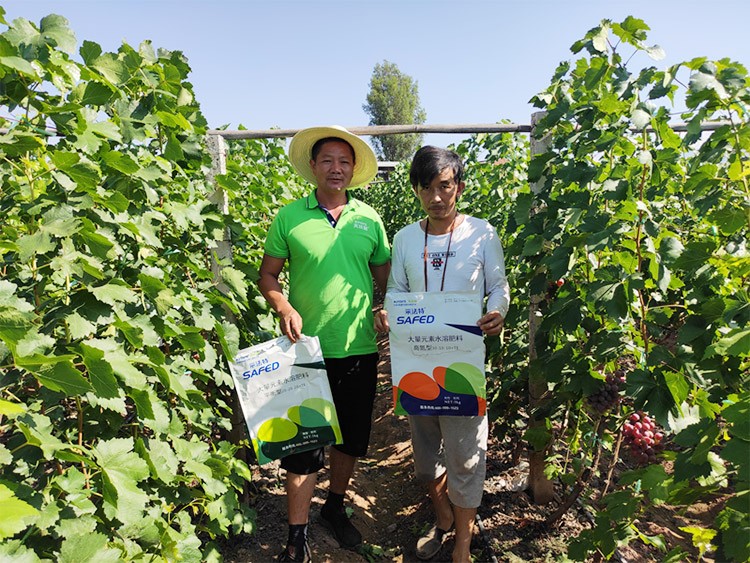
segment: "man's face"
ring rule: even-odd
[[[311,160],[310,164],[316,179],[317,187],[325,191],[336,192],[345,190],[351,182],[354,168],[354,156],[351,148],[347,143],[339,141],[331,141],[323,144],[315,160]]]
[[[436,221],[444,219],[452,219],[455,213],[456,201],[466,185],[462,182],[456,183],[454,179],[454,171],[450,168],[446,168],[433,178],[428,187],[417,186],[416,193],[420,200],[423,209],[431,220]]]

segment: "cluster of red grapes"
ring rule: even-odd
[[[632,459],[640,465],[656,462],[656,455],[663,450],[663,433],[659,431],[655,422],[647,415],[641,411],[632,414],[623,426],[623,430],[624,444],[629,447],[629,452]]]
[[[588,402],[593,409],[600,414],[604,413],[619,404],[621,399],[620,390],[624,387],[625,381],[625,372],[619,369],[614,372],[607,374],[603,387],[598,391],[587,398]]]

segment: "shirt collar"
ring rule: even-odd
[[[315,189],[309,193],[306,199],[306,205],[308,209],[313,209],[319,207],[321,207],[317,199],[315,193],[316,195]],[[346,203],[348,205],[356,201],[355,199],[350,197],[347,190],[346,195],[347,200]]]
[[[315,195],[315,191],[313,191],[307,196],[306,201],[306,205],[308,209],[312,209],[316,208],[320,205],[319,204]]]

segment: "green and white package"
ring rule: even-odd
[[[318,338],[303,336],[297,343],[292,343],[285,335],[273,340],[241,350],[229,364],[246,423],[259,464],[264,464],[291,454],[330,444],[339,444],[343,441]]]

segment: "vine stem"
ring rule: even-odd
[[[580,417],[581,412],[579,409],[579,416],[576,417],[576,423],[573,436],[578,436],[580,432],[581,416]],[[566,449],[565,459],[563,465],[563,472],[567,471],[568,464],[570,460],[571,448]],[[567,419],[569,411],[566,411],[565,426],[567,428]]]
[[[14,454],[21,450],[23,448],[30,445],[28,441],[25,441],[25,442],[17,446],[11,450],[10,451],[11,454]]]
[[[637,290],[640,309],[640,319],[639,328],[644,348],[644,354],[648,357],[649,351],[648,333],[646,323],[647,308],[642,290]],[[641,241],[644,212],[642,208],[638,210],[638,220],[636,230],[636,239],[635,243],[636,251],[636,272],[640,273],[642,260],[641,247]],[[644,203],[644,188],[648,173],[647,165],[643,163],[641,176],[639,184],[639,202]],[[644,131],[644,150],[647,150],[647,138]]]
[[[611,484],[612,477],[614,470],[616,464],[619,459],[619,453],[623,439],[622,426],[619,427],[618,433],[614,451],[613,452],[612,460],[609,466],[605,483],[605,485],[599,497],[600,501],[607,493]]]
[[[69,273],[65,275],[65,285],[66,291],[64,301],[66,306],[70,306],[71,281]],[[63,324],[65,331],[66,340],[69,344],[71,341],[71,337],[70,324],[67,318],[63,320]]]
[[[573,489],[556,511],[547,517],[544,523],[544,527],[550,527],[555,525],[560,519],[576,501],[583,491],[585,486],[596,471],[600,462],[602,450],[601,441],[606,425],[602,423],[602,417],[597,420],[595,433],[597,446],[594,460],[590,466],[583,470]]]
[[[22,174],[28,178],[28,176],[22,167],[13,161],[9,159],[5,156],[1,156],[3,157],[0,157],[0,161],[2,161],[9,165],[12,168],[16,168],[20,174]]]
[[[735,141],[735,148],[738,157],[741,161],[741,157],[742,147],[741,140],[738,128],[733,117],[733,112],[728,109],[728,114],[729,120],[731,124],[732,131]],[[745,194],[746,196],[750,196],[750,189],[748,184],[748,180],[746,175],[742,174],[740,177],[740,180],[744,188]]]
[[[78,445],[83,451],[83,410],[81,401],[80,396],[76,396],[76,400],[78,424]],[[90,489],[90,476],[87,468],[83,462],[81,464],[81,469],[84,476],[85,482],[85,489]]]

